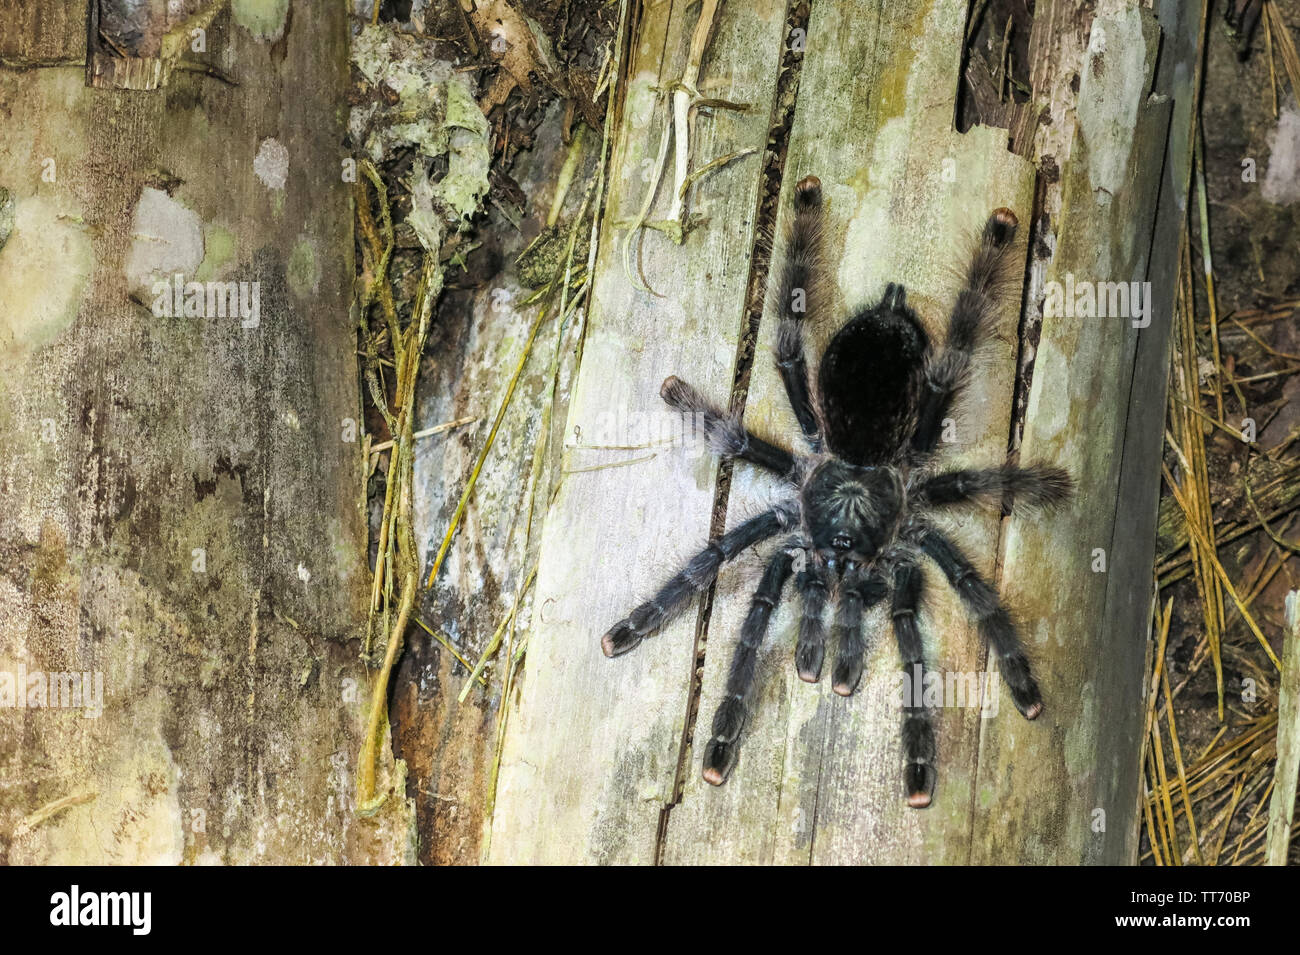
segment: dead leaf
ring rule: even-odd
[[[507,0],[491,0],[470,14],[474,26],[487,44],[491,57],[502,66],[495,79],[479,103],[485,115],[494,107],[503,103],[517,86],[527,93],[533,90],[533,74],[549,82],[553,70],[550,43],[538,26],[516,11]]]

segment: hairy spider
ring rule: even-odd
[[[1054,505],[1069,496],[1073,482],[1063,469],[1041,466],[939,471],[930,466],[947,412],[967,377],[973,349],[996,307],[1018,221],[1012,211],[1000,207],[988,217],[950,316],[944,346],[934,351],[901,286],[889,283],[880,302],[858,311],[832,338],[811,381],[804,349],[804,320],[817,303],[822,208],[821,181],[810,175],[796,185],[775,303],[781,317],[775,352],[779,372],[810,453],[799,456],[751,433],[736,416],[724,414],[683,381],[669,376],[660,392],[666,403],[700,421],[714,451],[726,458],[741,458],[786,478],[792,486],[789,496],[713,540],[647,601],[603,635],[602,650],[611,657],[630,651],[713,583],[722,565],[752,546],[785,532],[784,544],[768,560],[744,622],[703,759],[703,777],[720,786],[734,767],[755,684],[757,650],[790,576],[803,604],[794,661],[800,678],[811,683],[820,679],[827,638],[823,611],[834,604],[832,634],[838,645],[832,689],[845,697],[856,691],[868,646],[863,631],[863,611],[888,597],[903,668],[913,690],[904,699],[902,722],[905,794],[910,807],[929,806],[937,778],[934,732],[921,692],[923,653],[917,614],[922,596],[921,561],[927,557],[937,565],[978,623],[980,634],[998,655],[1002,676],[1021,715],[1033,721],[1044,707],[1015,623],[994,589],[957,546],[927,519],[928,512],[964,503]]]

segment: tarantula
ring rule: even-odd
[[[895,636],[912,693],[905,695],[902,718],[905,796],[914,809],[930,806],[936,781],[936,749],[930,714],[922,702],[923,652],[917,614],[922,598],[921,560],[927,557],[937,565],[978,623],[981,636],[994,650],[1015,706],[1028,721],[1041,715],[1044,704],[1016,627],[994,588],[954,543],[927,520],[927,512],[971,502],[1001,505],[1005,499],[1039,507],[1061,503],[1073,489],[1067,472],[1041,466],[936,471],[931,464],[949,408],[968,376],[971,354],[995,309],[1018,219],[1010,209],[996,209],[985,224],[950,316],[944,346],[934,351],[901,285],[889,283],[880,302],[860,310],[832,337],[811,381],[804,346],[804,322],[821,298],[816,295],[823,216],[821,182],[810,175],[797,184],[773,306],[781,318],[774,352],[780,376],[810,453],[799,456],[748,431],[737,416],[726,415],[676,376],[666,379],[660,393],[669,406],[696,417],[716,454],[745,460],[788,479],[790,496],[711,541],[655,594],[602,636],[602,651],[611,657],[630,651],[713,583],[721,567],[746,549],[785,532],[784,544],[769,559],[748,611],[702,761],[705,781],[720,786],[734,767],[754,688],[758,649],[783,590],[792,575],[803,605],[795,657],[798,676],[807,683],[819,681],[827,642],[824,610],[834,603],[832,634],[839,646],[832,676],[834,692],[848,697],[858,686],[868,645],[863,630],[863,611],[889,597]]]

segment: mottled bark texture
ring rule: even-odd
[[[414,857],[411,818],[402,780],[378,816],[358,820],[350,804],[369,677],[357,657],[367,595],[354,326],[348,314],[353,270],[349,189],[341,174],[348,31],[345,4],[239,0],[212,21],[203,58],[220,72],[176,71],[162,90],[134,91],[86,88],[84,2],[0,2],[0,184],[13,198],[13,227],[0,250],[0,699],[5,674],[75,672],[103,678],[102,713],[81,707],[0,709],[0,858],[12,863],[249,862],[400,862]],[[180,274],[184,281],[234,283],[244,310],[222,316],[210,295],[179,316],[165,316],[153,281]]]

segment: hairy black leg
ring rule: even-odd
[[[802,601],[802,612],[795,658],[797,672],[800,679],[806,682],[815,682],[819,680],[825,652],[826,632],[823,618],[828,590],[826,578],[809,560],[796,577],[796,588]]]
[[[1035,465],[1020,467],[1006,464],[998,468],[950,471],[933,476],[922,482],[917,493],[921,503],[929,505],[959,504],[972,501],[999,506],[1005,501],[1018,505],[1043,508],[1054,506],[1067,499],[1073,491],[1073,482],[1068,473],[1060,468]]]
[[[812,308],[816,306],[819,261],[823,223],[821,182],[814,176],[807,176],[795,186],[792,212],[787,229],[775,303],[780,320],[775,348],[777,365],[791,405],[803,433],[816,450],[821,448],[820,428],[810,391],[804,340],[803,324]]]
[[[694,416],[696,426],[701,427],[710,446],[716,453],[725,458],[741,458],[784,476],[794,471],[795,459],[790,452],[755,435],[744,427],[739,417],[724,413],[709,402],[693,387],[675,376],[669,376],[661,385],[661,396],[671,407],[685,414]]]
[[[997,654],[1001,673],[1017,708],[1026,719],[1032,720],[1041,714],[1044,705],[1023,645],[1010,614],[1000,601],[994,587],[982,577],[956,545],[944,535],[931,529],[920,540],[921,549],[935,561],[976,619],[982,635]]]
[[[842,696],[851,695],[856,689],[862,675],[867,644],[862,625],[862,618],[865,611],[878,602],[888,593],[888,584],[875,570],[867,571],[857,569],[846,574],[841,584],[833,630],[838,646],[832,686],[834,692]]]
[[[770,559],[759,585],[752,598],[749,610],[741,629],[740,640],[734,652],[725,689],[725,698],[716,711],[712,725],[712,737],[706,746],[703,759],[703,778],[712,785],[722,785],[734,766],[737,758],[741,733],[747,720],[758,662],[758,650],[767,631],[771,615],[780,600],[782,591],[792,572],[793,556],[783,549]]]
[[[924,667],[922,642],[917,616],[921,596],[922,578],[919,568],[914,563],[905,562],[897,565],[894,572],[892,609],[893,627],[904,669],[904,689],[902,735],[904,758],[904,783],[908,804],[914,808],[927,808],[931,803],[937,775],[935,767],[936,748],[930,716],[923,702]]]
[[[997,305],[997,289],[1003,277],[1004,257],[1016,233],[1018,221],[1011,209],[999,208],[991,214],[984,227],[977,249],[966,274],[964,287],[960,292],[950,316],[944,348],[928,361],[912,444],[914,449],[924,452],[933,451],[939,439],[943,420],[949,409],[954,396],[966,380],[971,356],[981,333],[992,318]]]
[[[630,615],[617,623],[602,637],[602,648],[606,656],[612,657],[630,651],[645,637],[662,627],[694,596],[707,588],[715,579],[722,564],[733,559],[746,548],[769,538],[792,525],[797,517],[795,504],[784,504],[747,520],[710,543],[692,558],[684,569],[665,583],[651,599],[634,609]]]

